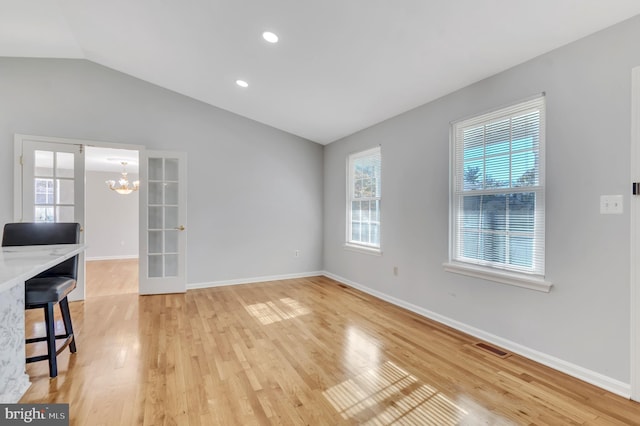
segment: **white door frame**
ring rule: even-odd
[[[638,264],[640,260],[640,195],[630,195],[630,237],[631,241],[630,254],[630,297],[631,301],[630,312],[631,325],[630,330],[630,395],[633,400],[640,401],[640,268]],[[640,66],[632,69],[631,124],[631,165],[630,176],[632,182],[640,182]]]
[[[18,222],[21,221],[23,216],[22,211],[23,177],[21,159],[24,140],[35,140],[41,142],[78,145],[107,148],[120,149],[136,150],[140,153],[146,149],[144,146],[119,143],[112,143],[90,140],[77,139],[15,134],[14,137],[14,221]],[[79,273],[78,288],[71,293],[70,300],[85,300],[85,282],[84,278],[85,262],[84,254],[80,255],[81,263]]]

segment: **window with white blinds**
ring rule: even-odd
[[[545,254],[544,231],[544,144],[545,108],[544,95],[513,106],[452,124],[453,151],[452,226],[451,261],[514,272],[543,276]]]
[[[380,250],[381,202],[381,151],[380,147],[367,150],[349,155],[348,160],[347,230],[346,240],[348,245],[376,250]]]

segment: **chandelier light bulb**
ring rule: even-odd
[[[128,173],[127,174],[126,168],[127,162],[121,162],[123,169],[121,176],[122,176],[118,181],[116,186],[116,180],[109,180],[105,181],[109,188],[119,194],[126,195],[138,190],[140,183],[139,181],[134,181],[131,185],[127,177]]]

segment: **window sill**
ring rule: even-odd
[[[543,292],[549,293],[553,284],[541,277],[531,276],[487,268],[479,266],[463,264],[456,262],[448,262],[443,264],[444,270],[448,272],[479,278],[500,283]]]
[[[344,246],[345,249],[351,251],[367,254],[376,256],[380,256],[383,254],[382,253],[381,249],[377,248],[361,246],[348,243],[345,243]]]

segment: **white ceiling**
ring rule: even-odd
[[[237,0],[188,0],[174,1],[140,0],[0,0],[0,56],[84,58],[227,110],[320,143],[326,144],[589,34],[640,13],[640,0]],[[260,37],[264,30],[274,31],[281,40],[272,46]],[[235,79],[245,79],[250,85],[246,90],[235,85]]]

